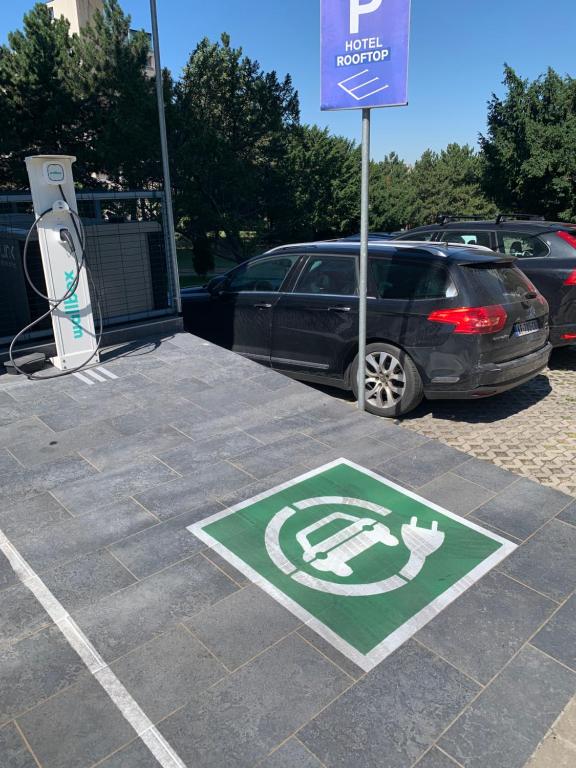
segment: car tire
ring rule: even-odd
[[[373,343],[366,346],[366,410],[373,414],[388,418],[396,418],[408,413],[418,406],[424,397],[422,380],[414,362],[405,352],[392,345],[384,343]],[[358,367],[358,355],[350,367],[350,382],[354,396],[358,397],[357,375]]]

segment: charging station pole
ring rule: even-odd
[[[81,263],[84,256],[82,243],[78,239],[70,211],[77,211],[77,205],[71,164],[77,159],[71,156],[51,155],[26,157],[26,164],[30,182],[35,217],[38,221],[37,231],[45,278],[47,296],[56,301],[67,294],[77,280],[78,264],[67,241],[61,235],[65,231],[74,243],[78,261]],[[77,287],[74,293],[51,313],[57,354],[52,360],[55,367],[63,371],[77,368],[91,361],[98,362],[96,338],[87,273],[85,269],[81,269]]]
[[[357,384],[358,394],[358,409],[364,412],[366,403],[366,363],[367,329],[367,289],[368,267],[369,217],[370,151],[371,129],[371,112],[369,108],[362,111],[362,159],[361,182],[361,229],[360,238],[361,244],[359,266],[359,331]]]

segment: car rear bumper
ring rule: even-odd
[[[425,396],[429,399],[469,399],[487,397],[504,392],[515,387],[519,386],[533,378],[547,367],[552,349],[552,344],[548,343],[542,349],[512,361],[498,364],[480,365],[473,371],[466,381],[451,385],[444,385],[440,388],[425,388]]]
[[[576,324],[568,324],[556,326],[552,326],[550,329],[550,341],[553,346],[556,347],[564,346],[572,344],[576,344]],[[573,338],[565,338],[571,336]]]

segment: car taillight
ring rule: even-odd
[[[569,244],[572,248],[576,249],[576,235],[570,232],[564,231],[557,231],[556,234],[559,237]]]
[[[574,270],[567,278],[564,282],[564,285],[569,286],[576,286],[576,270]]]
[[[507,313],[502,305],[494,305],[479,307],[466,307],[433,311],[428,317],[429,321],[454,325],[453,332],[458,334],[481,335],[499,332],[505,327],[507,320]]]
[[[576,341],[576,333],[565,333],[567,334],[563,334],[561,337],[562,340],[572,340]]]

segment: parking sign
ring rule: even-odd
[[[321,0],[321,26],[322,88],[321,107],[322,111],[402,106],[407,105],[407,83],[411,0]]]

